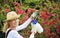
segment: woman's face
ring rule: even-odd
[[[19,19],[15,19],[11,21],[10,24],[12,27],[17,27],[19,23]]]

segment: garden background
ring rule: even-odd
[[[19,17],[20,21],[19,24],[21,24],[25,22],[35,10],[39,10],[40,11],[38,16],[36,18],[37,22],[39,22],[43,28],[44,30],[44,32],[40,34],[38,33],[35,34],[35,38],[60,38],[60,0],[0,0],[0,33],[0,38],[2,38],[4,37],[1,37],[2,35],[1,36],[2,32],[2,29],[4,25],[3,25],[5,21],[6,17],[6,14],[11,11],[16,11],[17,14],[22,14],[20,18]],[[23,36],[23,37],[28,38],[31,33],[31,25],[29,24],[30,25],[26,28],[18,32]]]

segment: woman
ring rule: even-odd
[[[35,16],[33,13],[30,18],[22,24],[23,25],[18,26],[19,22],[19,19],[17,19],[21,16],[17,14],[13,11],[12,11],[8,13],[7,14],[7,20],[4,24],[3,32],[6,32],[6,38],[23,38],[18,32],[18,31],[23,29],[27,27],[28,25],[32,20]],[[7,32],[10,31],[9,33]]]

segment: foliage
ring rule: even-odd
[[[59,27],[60,23],[60,10],[59,12],[60,8],[60,0],[8,0],[4,1],[4,0],[3,1],[1,0],[0,3],[0,32],[2,29],[4,21],[6,18],[6,14],[11,11],[16,11],[17,14],[22,14],[20,18],[19,17],[20,21],[20,24],[24,23],[30,16],[31,15],[33,11],[36,11],[31,9],[35,9],[40,11],[40,13],[36,18],[37,22],[39,22],[42,26],[44,28],[44,32],[40,34],[37,33],[35,36],[35,38],[59,38],[60,36],[60,25]],[[30,24],[27,28],[21,31],[19,31],[20,34],[26,38],[28,38],[31,32],[31,27]],[[26,35],[26,33],[27,33],[27,34]]]

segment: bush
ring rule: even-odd
[[[24,23],[28,18],[29,18],[32,13],[31,9],[32,10],[32,9],[40,10],[40,14],[36,17],[38,23],[39,22],[41,24],[44,29],[44,32],[42,34],[38,34],[38,32],[35,36],[35,38],[59,38],[60,36],[60,25],[59,27],[60,23],[60,10],[59,12],[60,8],[60,0],[55,1],[57,0],[8,0],[6,1],[0,1],[1,2],[0,5],[0,32],[2,30],[4,21],[6,18],[6,14],[11,11],[16,11],[16,13],[21,14],[22,14],[20,18],[19,17],[20,21],[20,24]],[[31,26],[30,25],[24,30],[18,32],[26,38],[28,38],[30,34]],[[24,19],[25,21],[23,21]],[[18,2],[15,2],[16,1]],[[19,10],[18,11],[18,9],[19,9]],[[28,10],[29,10],[29,11],[28,12]],[[34,11],[36,10],[33,10]],[[28,14],[28,15],[27,16],[27,14]],[[26,18],[25,19],[25,17],[26,17]],[[27,33],[27,34],[26,35],[26,33]]]

